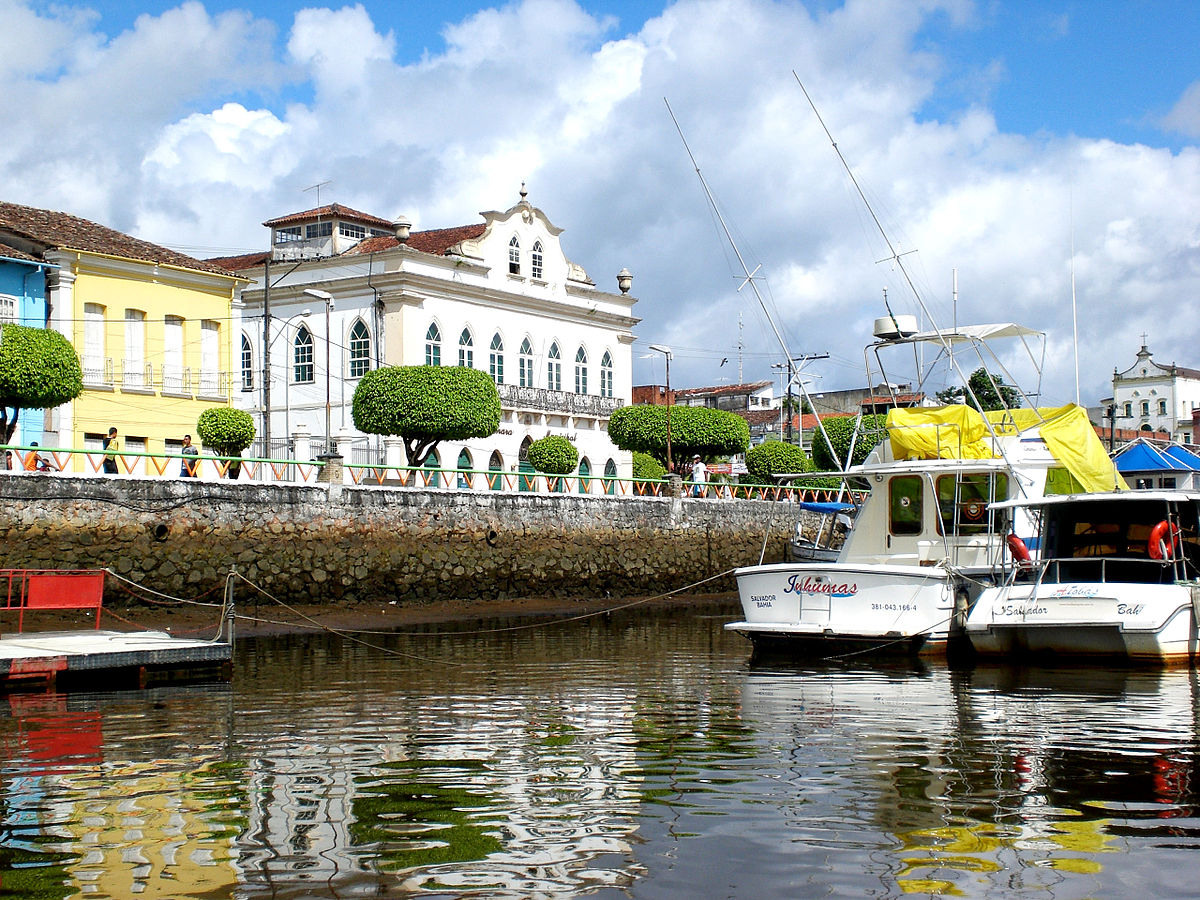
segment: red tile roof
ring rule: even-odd
[[[273,227],[328,217],[370,225],[374,227],[391,229],[393,226],[391,221],[338,204],[335,203],[304,211],[289,214],[261,223],[268,227]]]
[[[0,201],[0,241],[28,248],[35,258],[43,258],[44,251],[51,249],[83,251],[213,273],[228,274],[227,270],[218,266],[125,234],[82,218],[65,213],[23,206]]]
[[[0,257],[4,257],[10,259],[33,261],[37,261],[34,257],[16,248],[2,242],[0,242]]]
[[[487,225],[481,224],[469,225],[415,232],[411,233],[406,245],[411,249],[436,255],[443,255],[454,246],[466,240],[476,239],[484,233]],[[392,249],[401,244],[394,236],[378,236],[361,241],[341,255],[351,255],[375,252]]]
[[[767,380],[752,383],[678,389],[674,392],[677,397],[705,395],[718,395],[747,394],[754,393],[772,385],[772,381]]]
[[[270,254],[268,250],[234,256],[210,258],[208,262],[230,272],[235,272],[262,265]]]

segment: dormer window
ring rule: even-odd
[[[517,236],[513,235],[509,243],[509,274],[514,275],[520,275],[521,270],[520,263],[520,244]]]
[[[364,226],[345,222],[339,223],[339,234],[350,239],[360,240],[366,237],[366,229]]]
[[[323,237],[328,237],[332,235],[332,222],[327,221],[310,224],[306,226],[306,238],[311,239]]]
[[[300,226],[291,226],[293,227],[277,228],[275,234],[275,243],[280,244],[302,240],[302,230]]]
[[[533,246],[531,253],[531,277],[535,279],[543,279],[543,250],[541,242],[537,241]]]

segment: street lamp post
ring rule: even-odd
[[[666,449],[668,474],[674,474],[672,459],[671,434],[671,407],[673,399],[670,386],[670,364],[673,354],[671,348],[664,345],[652,344],[647,348],[653,351],[661,353],[665,356],[667,405],[666,414]]]
[[[328,292],[311,288],[305,288],[303,294],[325,301],[326,310],[325,322],[326,332],[326,392],[325,415],[325,455],[333,455],[333,450],[331,439],[331,393],[330,352],[331,342],[330,317],[334,302],[333,296]]]

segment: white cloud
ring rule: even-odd
[[[852,386],[862,382],[862,353],[885,283],[897,312],[912,304],[895,265],[877,264],[888,252],[794,79],[800,74],[885,226],[913,273],[936,316],[951,319],[950,271],[959,272],[958,321],[1011,318],[1051,332],[1049,402],[1073,398],[1070,285],[1072,231],[1086,399],[1103,396],[1114,365],[1126,366],[1146,330],[1157,357],[1200,368],[1200,322],[1162,313],[1192,301],[1200,269],[1200,152],[1000,132],[987,103],[1002,67],[974,80],[957,77],[921,31],[932,16],[974,28],[977,10],[971,3],[858,0],[819,14],[791,0],[677,0],[635,32],[618,33],[614,19],[593,17],[569,0],[525,0],[482,11],[444,27],[445,50],[413,61],[397,59],[396,37],[367,5],[297,12],[280,51],[272,24],[243,13],[210,14],[194,1],[109,37],[93,17],[0,0],[0,14],[21,33],[0,35],[0,68],[7,74],[0,115],[21,125],[0,148],[0,175],[6,199],[69,210],[163,243],[227,249],[265,246],[262,220],[311,205],[305,186],[331,180],[321,196],[384,216],[406,213],[422,228],[474,223],[477,211],[509,206],[526,180],[531,197],[564,232],[564,250],[608,290],[622,265],[634,271],[641,338],[675,346],[680,383],[705,383],[737,370],[715,368],[722,356],[736,360],[740,313],[746,378],[769,377],[778,349],[721,235],[662,100],[669,101],[750,265],[762,263],[771,299],[796,351],[830,351],[822,386]],[[1191,87],[1165,122],[1182,134],[1200,135],[1200,88]],[[921,120],[918,112],[950,81],[963,107],[940,121]]]

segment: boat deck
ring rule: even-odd
[[[143,687],[150,683],[169,681],[228,680],[231,668],[231,645],[227,642],[179,638],[162,631],[121,632],[98,630],[13,633],[0,637],[0,691],[50,685],[57,687],[84,684],[88,687],[123,685]]]

